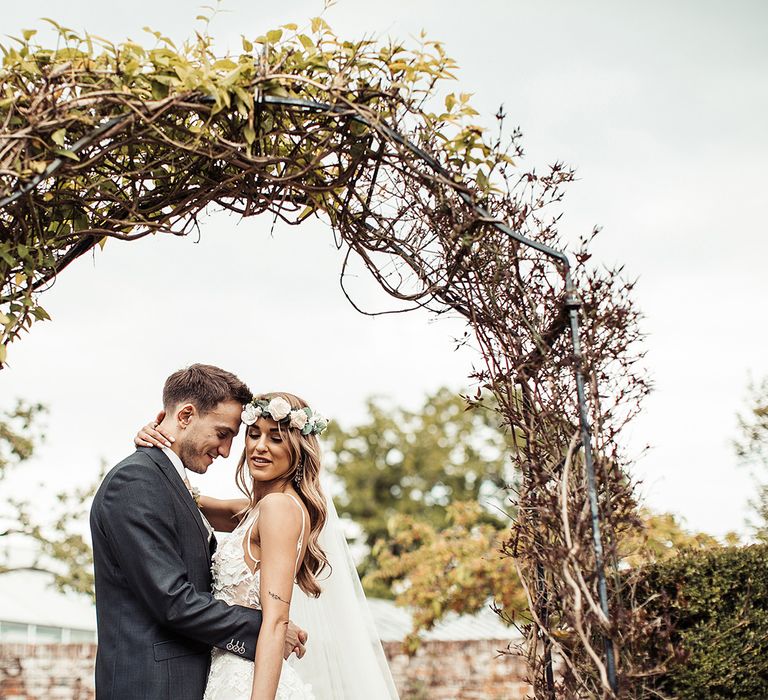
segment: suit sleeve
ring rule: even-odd
[[[232,640],[240,641],[235,652],[246,658],[253,658],[261,621],[261,612],[240,606],[230,606],[206,592],[198,591],[188,579],[187,568],[180,554],[179,540],[172,514],[173,507],[167,485],[161,472],[143,463],[127,464],[113,475],[104,493],[101,522],[118,565],[134,594],[141,599],[160,624],[183,636],[225,649]]]

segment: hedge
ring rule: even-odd
[[[685,552],[673,559],[649,566],[643,571],[637,594],[639,599],[648,601],[647,605],[666,616],[671,624],[671,637],[667,639],[649,637],[641,649],[634,650],[659,664],[667,666],[667,672],[656,678],[652,686],[663,697],[675,697],[681,700],[768,699],[768,545],[753,545],[741,548],[731,547]]]

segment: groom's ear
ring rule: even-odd
[[[190,403],[185,403],[177,409],[177,419],[179,426],[183,429],[187,427],[192,419],[197,413],[197,411],[194,405]]]

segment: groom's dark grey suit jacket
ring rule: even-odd
[[[140,448],[109,472],[95,495],[90,517],[94,556],[98,641],[96,665],[96,700],[200,700],[203,695],[209,666],[211,645],[227,649],[253,660],[262,613],[241,606],[229,606],[211,596],[211,556],[215,538],[209,547],[208,534],[195,503],[177,471],[160,448]]]

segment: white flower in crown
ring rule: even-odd
[[[279,396],[271,399],[267,407],[267,411],[272,418],[274,420],[278,422],[287,417],[291,411],[291,405],[283,398]]]
[[[300,409],[291,411],[290,427],[294,428],[300,431],[305,427],[309,418],[305,410],[303,409]]]
[[[262,408],[251,403],[250,403],[245,405],[241,415],[241,419],[244,424],[249,426],[254,424],[262,414]]]

